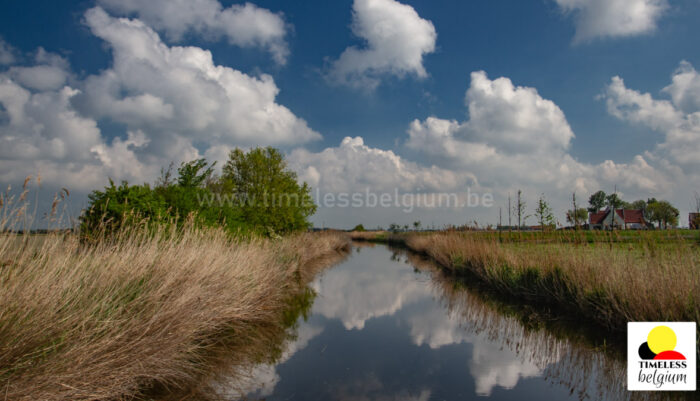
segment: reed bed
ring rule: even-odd
[[[312,275],[306,269],[315,259],[349,246],[347,237],[339,234],[305,234],[278,240],[234,240],[221,230],[187,227],[178,229],[165,227],[152,230],[125,230],[115,237],[89,245],[81,244],[77,235],[69,233],[47,234],[38,242],[34,236],[0,233],[0,398],[11,400],[95,400],[143,399],[149,393],[178,391],[201,382],[221,347],[237,350],[226,355],[230,366],[244,366],[261,361],[260,348],[253,345],[265,343],[282,333],[284,311],[291,297],[305,289],[304,276]]]
[[[620,242],[616,234],[607,235],[608,241],[588,242],[585,233],[579,235],[580,241],[575,240],[577,234],[562,234],[563,240],[557,240],[557,234],[541,233],[540,237],[530,236],[528,241],[517,241],[515,235],[504,241],[498,234],[447,232],[392,235],[365,233],[359,236],[352,235],[352,239],[400,243],[414,251],[428,255],[446,269],[456,274],[481,281],[502,294],[530,302],[563,309],[613,332],[624,333],[627,321],[700,321],[700,251],[697,243],[685,240],[658,242],[658,233],[638,233],[635,240],[628,238]]]
[[[413,252],[407,252],[406,258],[414,267],[430,274],[432,286],[436,299],[440,299],[450,317],[460,322],[460,328],[472,334],[483,336],[503,349],[507,349],[514,353],[521,361],[536,366],[542,373],[545,380],[567,386],[572,393],[579,394],[581,399],[602,399],[614,401],[641,400],[660,400],[665,398],[657,393],[632,394],[626,390],[626,368],[623,357],[615,358],[605,353],[601,353],[600,349],[580,336],[574,336],[558,327],[538,325],[527,324],[522,315],[516,312],[504,313],[503,309],[512,310],[509,306],[479,291],[468,290],[463,286],[455,285],[454,279],[444,272],[436,270],[434,261]]]

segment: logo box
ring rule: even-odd
[[[629,322],[627,351],[628,365],[628,391],[695,391],[697,386],[696,335],[696,322]]]

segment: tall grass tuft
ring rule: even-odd
[[[42,236],[18,235],[7,231],[18,213],[5,211],[0,231],[0,398],[11,400],[101,400],[141,398],[146,392],[182,389],[199,382],[209,369],[211,356],[222,347],[237,350],[227,355],[229,365],[246,365],[260,360],[259,350],[249,345],[261,344],[280,333],[285,308],[290,297],[305,289],[301,279],[313,259],[348,246],[347,239],[339,234],[304,234],[279,240],[234,240],[222,230],[197,228],[191,225],[178,229],[165,226],[147,231],[136,228],[124,229],[118,235],[90,244],[82,243],[76,234],[55,232]]]

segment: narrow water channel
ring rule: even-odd
[[[610,400],[647,398],[643,394],[630,395],[625,389],[624,362],[596,350],[591,346],[543,328],[534,329],[523,324],[522,319],[445,277],[432,265],[416,256],[378,245],[374,246],[356,246],[350,258],[318,276],[311,285],[317,294],[309,316],[300,320],[291,339],[275,364],[262,364],[252,369],[243,390],[248,400],[470,400],[475,399],[506,400]]]

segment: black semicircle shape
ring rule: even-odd
[[[640,357],[644,360],[653,360],[656,355],[649,347],[647,342],[644,342],[639,348],[638,352]]]

